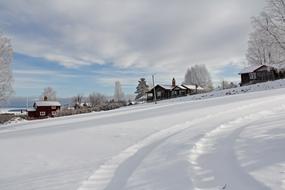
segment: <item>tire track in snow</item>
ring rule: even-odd
[[[182,130],[187,128],[196,122],[185,122],[185,123],[178,125],[172,127],[156,133],[148,137],[144,140],[128,148],[117,156],[113,157],[113,158],[102,165],[96,170],[92,176],[91,176],[85,181],[82,184],[77,190],[89,190],[93,189],[95,190],[112,189],[114,186],[120,189],[117,185],[124,185],[124,183],[128,179],[129,175],[125,176],[125,178],[120,180],[113,180],[114,177],[119,168],[124,162],[128,160],[135,155],[144,148],[145,148],[144,156],[139,158],[142,158],[149,152],[159,144],[171,136],[174,135]],[[138,164],[139,160],[134,159],[132,163]],[[134,164],[132,168],[137,167]],[[129,171],[130,175],[132,171]]]
[[[270,190],[265,185],[259,182],[252,176],[244,171],[238,162],[233,148],[236,139],[241,132],[246,127],[252,122],[274,113],[270,111],[262,111],[260,112],[236,119],[220,126],[209,132],[194,145],[190,152],[188,159],[191,165],[191,179],[196,190],[206,189],[213,190],[218,188],[223,189],[229,189],[234,190],[247,189]]]
[[[81,185],[77,190],[97,190],[116,189],[120,188],[113,185],[123,185],[127,182],[129,175],[133,172],[129,170],[135,170],[136,166],[131,166],[130,168],[126,167],[123,169],[121,169],[123,176],[126,171],[130,174],[121,179],[115,178],[117,173],[118,173],[121,165],[122,167],[124,163],[129,161],[133,157],[141,150],[146,147],[150,149],[145,153],[147,154],[149,152],[159,144],[166,140],[173,135],[177,134],[190,127],[198,124],[203,121],[208,120],[222,116],[226,113],[236,112],[237,111],[256,106],[261,104],[258,100],[257,102],[248,104],[244,106],[240,106],[236,108],[220,112],[200,118],[196,119],[192,121],[188,121],[181,124],[176,125],[172,127],[158,132],[151,135],[140,142],[128,148],[99,167],[87,180],[83,181]],[[147,155],[142,155],[140,156],[144,157]]]

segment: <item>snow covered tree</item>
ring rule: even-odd
[[[250,34],[250,38],[248,43],[247,58],[249,65],[259,65],[264,64],[268,65],[281,64],[285,64],[285,0],[268,0],[268,3],[264,10],[258,17],[254,17],[252,23],[254,31]]]
[[[122,87],[120,81],[116,81],[115,83],[114,96],[114,100],[117,102],[124,101],[124,93],[122,89]]]
[[[263,16],[253,18],[252,23],[254,30],[250,35],[248,43],[248,48],[246,56],[248,61],[249,65],[271,65],[280,63],[280,60],[284,60],[284,55],[283,57],[284,50],[281,49],[278,43],[277,44],[275,40],[268,32],[268,30],[272,27],[267,17],[268,16],[263,15]]]
[[[205,65],[196,65],[189,68],[187,70],[184,79],[184,84],[189,85],[197,85],[202,87],[208,90],[212,90],[213,87],[211,78],[210,74],[207,69]]]
[[[83,100],[83,95],[79,94],[75,96],[74,96],[71,101],[72,101],[72,103],[75,109],[77,109],[81,107],[81,104]]]
[[[93,93],[89,95],[89,99],[88,97],[91,107],[99,106],[103,104],[107,101],[107,98],[103,95],[99,93]]]
[[[12,63],[13,51],[11,43],[9,39],[0,34],[0,101],[4,101],[5,100],[13,93],[12,84],[13,79],[12,78],[11,65]]]
[[[40,98],[42,100],[46,100],[53,101],[57,99],[56,96],[56,91],[54,90],[52,89],[54,88],[48,87],[44,89],[42,94]]]
[[[264,29],[274,40],[279,47],[285,51],[285,5],[285,1],[283,0],[268,0],[268,4],[264,12],[260,15],[266,19],[270,27],[267,27],[267,25],[263,25],[263,23],[260,23],[260,26],[264,28]]]
[[[146,95],[146,91],[147,93],[149,89],[149,87],[146,83],[146,82],[145,78],[141,78],[138,82],[139,83],[137,87],[136,88],[136,92],[135,92],[137,95],[135,99],[137,100],[138,99]]]

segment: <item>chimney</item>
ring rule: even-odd
[[[48,97],[46,96],[44,96],[44,101],[47,101],[48,99]]]
[[[176,81],[174,77],[172,80],[172,87],[175,87],[176,85]]]

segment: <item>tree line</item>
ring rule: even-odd
[[[69,105],[62,108],[58,115],[59,116],[77,114],[82,113],[86,113],[94,111],[110,110],[125,106],[129,104],[130,103],[125,100],[125,96],[120,81],[116,81],[115,83],[114,94],[113,98],[109,98],[105,95],[97,92],[93,92],[91,93],[87,96],[86,97],[81,94],[78,94],[72,97]],[[52,101],[56,101],[57,99],[56,91],[51,87],[46,87],[43,91],[39,98],[39,100],[43,101],[45,100]]]

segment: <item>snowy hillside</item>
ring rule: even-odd
[[[156,105],[152,104],[146,104],[105,112],[95,113],[15,124],[0,130],[0,149],[2,153],[0,157],[0,190],[13,190],[17,189],[26,190],[123,190],[210,190],[226,189],[233,190],[276,190],[285,189],[285,130],[284,126],[285,118],[285,89],[270,90],[229,96],[191,101],[191,97],[161,102]],[[220,96],[216,92],[208,97]]]
[[[251,92],[255,92],[269,90],[276,89],[285,88],[285,80],[283,79],[281,80],[271,81],[245,86],[229,89],[214,91],[207,93],[189,96],[186,98],[182,98],[170,101],[178,101],[197,100],[210,98],[219,97],[233,95],[239,94],[243,94]]]

